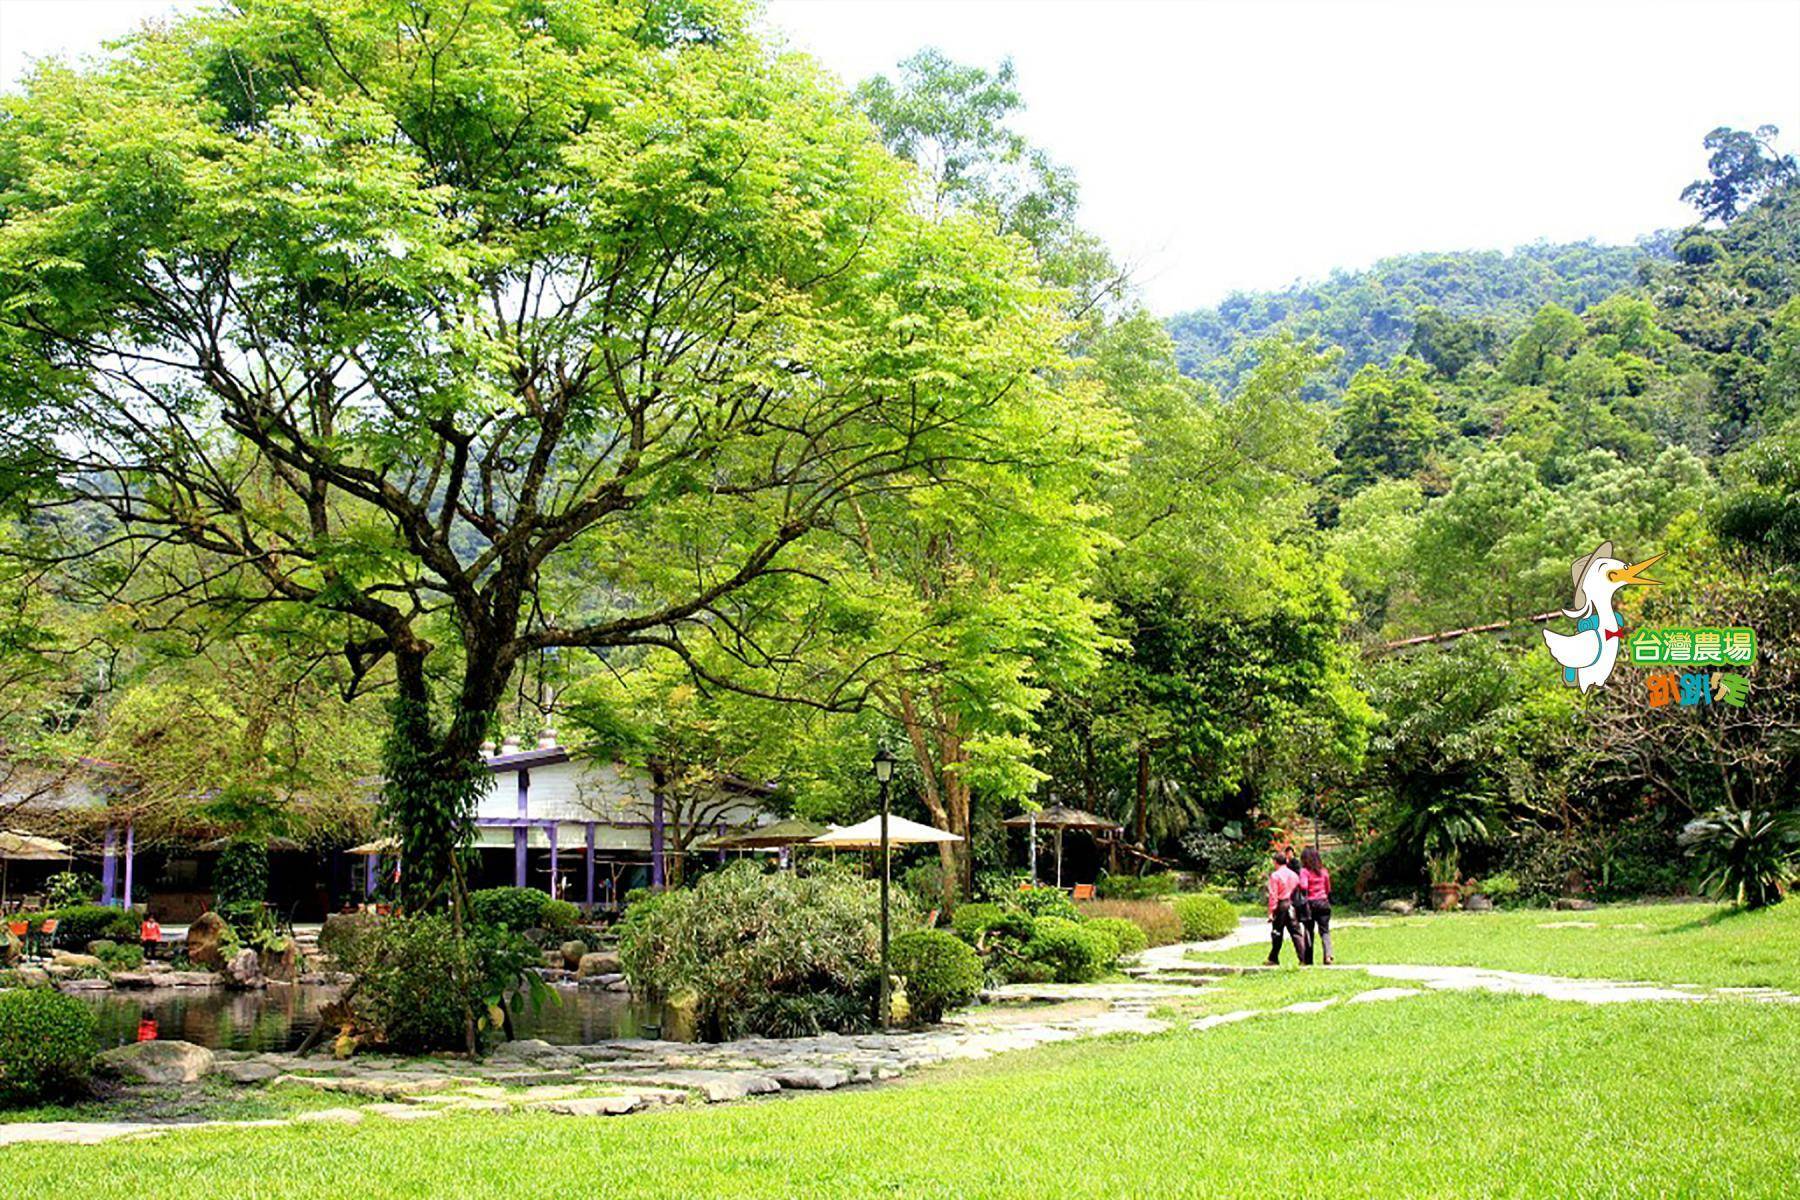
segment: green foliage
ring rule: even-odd
[[[142,966],[144,959],[142,944],[120,943],[106,939],[101,939],[89,944],[88,951],[100,960],[109,971],[136,971]]]
[[[1147,933],[1136,923],[1124,917],[1086,916],[1086,923],[1089,928],[1103,930],[1113,937],[1118,947],[1117,958],[1128,958],[1136,955],[1148,948],[1149,940]]]
[[[985,902],[963,902],[954,910],[951,923],[955,935],[973,945],[1001,916],[1004,910],[1001,905]]]
[[[812,1037],[827,1033],[863,1033],[875,1027],[869,1013],[869,1007],[861,997],[829,992],[796,994],[780,993],[766,995],[753,1002],[742,1018],[741,1027],[745,1036],[784,1038]]]
[[[1036,919],[1031,939],[1024,948],[1028,958],[1049,968],[1055,981],[1068,983],[1091,981],[1105,972],[1119,956],[1119,943],[1104,929],[1095,929],[1091,924],[1055,916]]]
[[[703,876],[691,887],[641,899],[629,908],[621,929],[620,952],[624,972],[634,990],[650,999],[692,998],[702,1029],[728,1037],[744,1027],[749,1013],[770,995],[813,995],[866,996],[879,959],[879,897],[876,885],[844,871],[817,868],[803,875],[792,872],[765,873],[756,863],[740,862]],[[890,898],[897,928],[904,929],[917,918],[903,891]]]
[[[48,990],[9,990],[0,993],[0,1108],[77,1097],[85,1090],[93,1058],[99,1051],[95,1010],[75,997]]]
[[[351,1002],[359,1037],[404,1053],[463,1048],[470,1029],[494,1029],[493,1009],[517,1001],[538,977],[527,970],[541,964],[539,952],[513,932],[482,925],[457,938],[450,917],[440,914],[383,917],[367,934],[350,945],[341,964],[359,978]]]
[[[1171,895],[1177,890],[1175,875],[1165,873],[1139,876],[1104,874],[1097,883],[1097,895],[1103,899],[1134,900],[1149,899]]]
[[[563,932],[574,927],[576,920],[553,928],[547,921],[566,918],[566,910],[557,909],[552,915],[552,905],[558,904],[543,890],[526,887],[497,887],[471,892],[468,897],[470,912],[476,922],[516,932],[539,928],[551,932]]]
[[[1207,893],[1176,896],[1171,903],[1174,911],[1180,921],[1184,940],[1202,941],[1220,938],[1236,930],[1238,926],[1238,916],[1231,904],[1222,897]]]
[[[922,929],[907,932],[892,940],[890,947],[890,961],[893,972],[904,980],[906,998],[915,1021],[930,1023],[938,1021],[946,1011],[966,1005],[974,1000],[982,985],[983,971],[981,959],[970,946],[956,935],[939,930]]]
[[[1800,820],[1792,813],[1719,809],[1691,822],[1682,830],[1681,843],[1705,873],[1701,885],[1708,894],[1745,908],[1759,908],[1782,901],[1789,885],[1800,875]]]
[[[573,902],[559,899],[551,899],[543,906],[540,916],[541,927],[551,934],[559,936],[573,932],[579,927],[581,920],[581,912],[579,906]]]
[[[46,882],[46,905],[52,909],[73,908],[90,904],[97,899],[100,893],[100,883],[93,875],[84,872],[64,871],[53,874]]]
[[[1012,898],[1012,904],[1025,913],[1035,918],[1050,916],[1078,922],[1080,916],[1069,894],[1058,888],[1041,886],[1021,890]]]
[[[226,906],[247,902],[259,904],[267,899],[268,879],[267,844],[259,840],[248,838],[233,838],[220,853],[215,863],[213,876],[215,907],[222,912]]]
[[[55,911],[58,922],[54,943],[59,947],[81,950],[94,940],[107,939],[122,942],[136,942],[141,928],[139,918],[129,910],[97,905],[84,905]]]
[[[1168,901],[1160,900],[1104,900],[1084,902],[1079,906],[1082,916],[1089,921],[1119,919],[1130,921],[1142,932],[1149,946],[1169,945],[1181,941],[1185,938],[1181,919]]]

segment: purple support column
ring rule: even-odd
[[[552,823],[546,827],[549,841],[550,857],[550,894],[560,899],[558,874],[559,862],[558,829],[556,824]]]
[[[585,848],[586,874],[586,904],[588,912],[592,913],[595,903],[595,884],[596,880],[595,869],[595,823],[590,821],[586,825]]]
[[[104,831],[101,905],[112,906],[115,899],[117,864],[116,859],[116,829],[109,825]]]
[[[372,900],[375,894],[379,855],[373,853],[365,856],[365,900]]]
[[[134,823],[128,822],[126,833],[124,871],[123,905],[128,909],[132,906],[134,893]]]
[[[662,793],[658,790],[653,793],[653,808],[651,834],[651,880],[653,889],[660,890],[664,887],[664,806]]]
[[[515,886],[522,888],[526,886],[527,876],[527,861],[528,829],[523,823],[528,817],[528,772],[522,768],[517,772],[518,780],[518,790],[517,813],[521,823],[515,827]]]

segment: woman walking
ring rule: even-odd
[[[1301,856],[1301,869],[1299,873],[1299,893],[1306,898],[1305,926],[1306,930],[1305,961],[1310,964],[1315,946],[1322,951],[1324,965],[1330,965],[1334,963],[1330,929],[1331,906],[1330,899],[1330,875],[1323,865],[1321,855],[1316,847],[1306,847]]]

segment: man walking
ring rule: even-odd
[[[1266,883],[1271,925],[1271,951],[1266,965],[1278,966],[1284,933],[1290,934],[1294,942],[1297,959],[1303,957],[1304,930],[1297,916],[1294,897],[1300,883],[1298,875],[1292,870],[1284,853],[1277,851],[1273,857],[1273,868]]]

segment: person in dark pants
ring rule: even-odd
[[[1266,965],[1278,966],[1284,932],[1293,938],[1297,956],[1303,952],[1304,933],[1298,921],[1293,898],[1299,886],[1299,876],[1290,868],[1285,854],[1278,852],[1273,857],[1274,867],[1268,879],[1267,888],[1271,927],[1271,951]]]
[[[1324,965],[1332,965],[1334,961],[1330,929],[1331,910],[1330,893],[1330,875],[1323,865],[1321,855],[1316,847],[1308,847],[1302,854],[1298,894],[1306,897],[1307,911],[1305,919],[1307,943],[1304,961],[1310,962],[1315,944],[1322,953]]]

